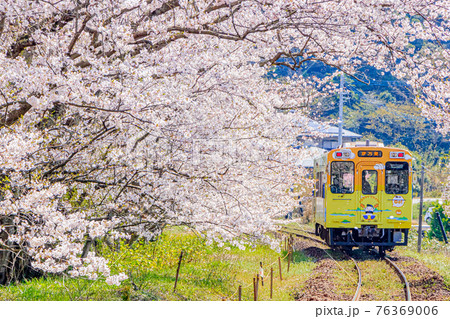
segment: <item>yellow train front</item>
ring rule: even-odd
[[[331,246],[341,246],[345,248],[350,248],[354,246],[379,247],[380,254],[384,254],[384,250],[390,250],[399,245],[407,245],[408,233],[411,226],[412,212],[412,205],[411,168],[412,156],[408,151],[396,148],[387,148],[381,143],[367,141],[362,143],[349,143],[340,148],[329,151],[314,161],[314,177],[316,181],[314,193],[314,209],[316,234],[326,241]]]

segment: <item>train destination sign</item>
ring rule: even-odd
[[[382,151],[377,151],[365,150],[361,150],[359,151],[358,152],[358,157],[382,157]]]

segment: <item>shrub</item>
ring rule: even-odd
[[[443,237],[437,216],[439,214],[440,216],[446,233],[450,232],[450,221],[449,217],[444,211],[444,206],[449,204],[448,203],[440,204],[436,202],[435,201],[434,205],[431,223],[430,226],[430,230],[427,234],[430,239],[435,238],[439,240],[439,241],[443,241]]]
[[[431,207],[432,207],[439,203],[438,202],[426,201],[423,202],[422,216],[424,217],[426,212],[430,206]],[[419,218],[420,208],[420,203],[417,203],[413,205],[413,217],[414,219],[418,219]]]

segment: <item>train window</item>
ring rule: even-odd
[[[321,182],[321,197],[324,198],[325,198],[325,188],[326,180],[326,176],[325,174],[320,177],[322,177]]]
[[[377,180],[377,171],[375,170],[363,170],[362,173],[362,193],[365,194],[376,194],[377,192],[377,185],[378,181]]]
[[[323,172],[318,172],[316,176],[316,182],[315,193],[315,197],[320,197],[325,198],[325,183],[326,177]]]
[[[385,183],[385,192],[388,194],[408,194],[409,171],[409,167],[408,163],[404,162],[387,162],[385,168],[386,172]]]
[[[333,193],[345,194],[348,193],[353,193],[354,189],[354,162],[331,162],[331,180],[330,191]]]
[[[320,191],[320,187],[321,173],[318,172],[316,175],[316,180],[315,191],[314,196],[317,197],[321,197]]]

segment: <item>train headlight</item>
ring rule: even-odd
[[[405,153],[403,152],[390,152],[390,158],[395,158],[393,159],[401,158],[401,159],[405,158]]]
[[[338,150],[334,152],[333,153],[333,158],[338,159],[350,159],[355,158],[355,155],[351,150],[347,149],[341,149],[343,150]]]

